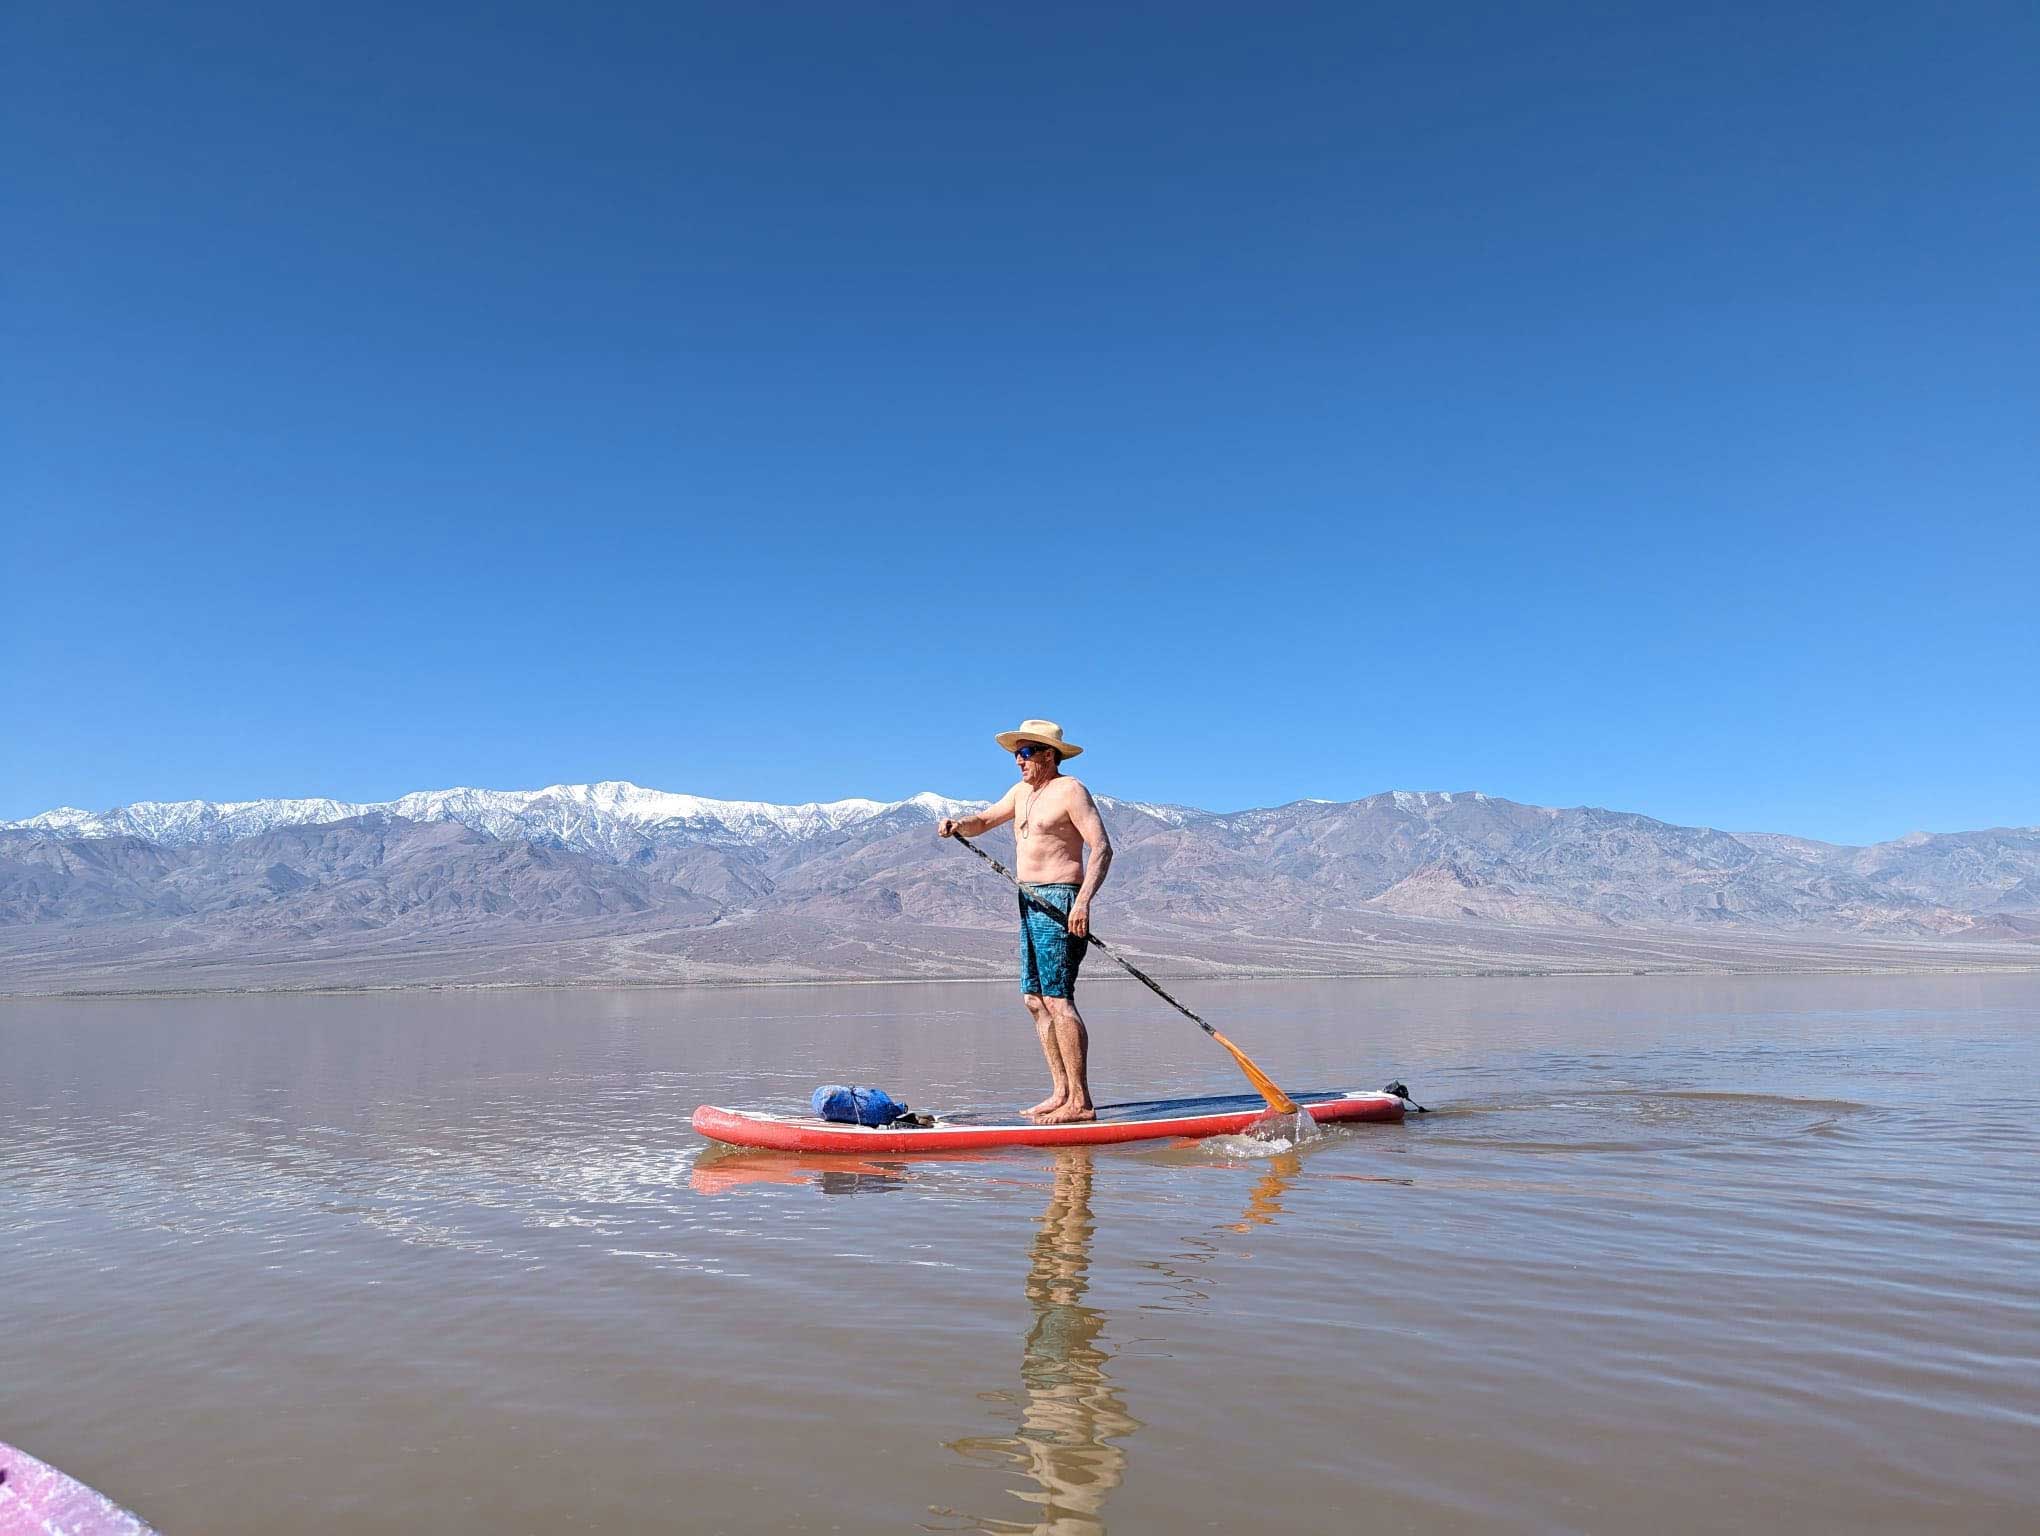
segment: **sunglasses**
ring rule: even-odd
[[[1045,746],[1031,743],[1024,743],[1014,749],[1014,755],[1023,760],[1029,760],[1038,752],[1050,751],[1051,749]]]

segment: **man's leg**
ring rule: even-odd
[[[1043,1036],[1045,1052],[1053,1049],[1052,1071],[1056,1073],[1058,1086],[1066,1090],[1063,1101],[1041,1112],[1043,1123],[1058,1123],[1096,1119],[1088,1083],[1087,1067],[1088,1039],[1087,1029],[1071,998],[1048,996],[1041,1000],[1049,1018]]]
[[[1038,1038],[1051,1075],[1052,1089],[1050,1096],[1023,1113],[1030,1118],[1060,1107],[1069,1097],[1069,1081],[1058,1046],[1051,1015],[1044,999],[1037,994],[1023,994],[1023,1000],[1035,1023]]]

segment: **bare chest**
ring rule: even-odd
[[[1015,817],[1015,837],[1022,844],[1038,841],[1068,842],[1078,836],[1069,813],[1067,795],[1062,792],[1059,785],[1051,783],[1037,790],[1022,788],[1019,793]]]

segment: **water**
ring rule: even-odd
[[[0,1435],[97,1485],[171,1532],[868,1531],[2023,1529],[2038,1526],[2040,977],[1637,978],[1196,985],[1196,1004],[1281,1080],[1303,1087],[1405,1080],[1434,1116],[1319,1136],[915,1161],[705,1154],[686,1126],[697,1102],[792,1106],[817,1080],[873,1080],[929,1107],[988,1109],[1033,1101],[1044,1084],[1029,1022],[1002,989],[968,985],[0,1004]],[[1097,1086],[1112,1099],[1239,1089],[1229,1057],[1133,985],[1090,989]]]

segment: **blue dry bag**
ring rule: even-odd
[[[909,1109],[881,1089],[861,1086],[826,1085],[815,1089],[811,1097],[811,1107],[816,1115],[828,1121],[873,1126],[884,1126],[907,1115]]]

